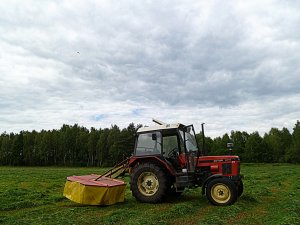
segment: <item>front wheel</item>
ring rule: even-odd
[[[206,190],[206,194],[207,198],[213,205],[224,206],[233,204],[237,199],[238,196],[237,189],[234,183],[230,180],[226,178],[218,178],[210,181],[207,186]]]
[[[242,195],[244,188],[242,180],[240,180],[239,184],[237,186],[238,197],[240,197]]]

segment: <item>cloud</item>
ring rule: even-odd
[[[197,123],[200,130],[200,122],[206,122],[212,136],[220,135],[233,129],[265,132],[274,126],[291,128],[299,117],[300,105],[300,86],[299,65],[300,57],[299,4],[293,1],[253,1],[249,2],[241,1],[232,2],[214,1],[164,1],[160,2],[112,1],[53,1],[33,2],[11,1],[7,3],[0,3],[0,78],[0,131],[17,132],[24,129],[47,129],[58,128],[64,123],[97,127],[115,124],[125,127],[131,122],[147,124],[153,116],[169,122]]]

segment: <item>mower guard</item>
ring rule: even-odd
[[[120,202],[124,202],[126,184],[123,180],[109,178],[94,174],[89,175],[79,176],[73,176],[67,177],[67,181],[66,181],[64,189],[64,196],[72,201],[82,204],[91,205],[111,205]]]

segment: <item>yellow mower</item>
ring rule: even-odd
[[[125,173],[128,166],[128,158],[117,165],[113,168],[101,175],[94,174],[81,176],[72,176],[68,177],[64,189],[64,196],[73,201],[77,203],[89,205],[111,205],[120,202],[124,202],[125,195],[126,183],[122,180],[116,178]]]

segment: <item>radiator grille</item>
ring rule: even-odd
[[[230,163],[225,163],[227,164],[222,164],[222,173],[225,174],[231,174],[232,172],[232,164]]]

